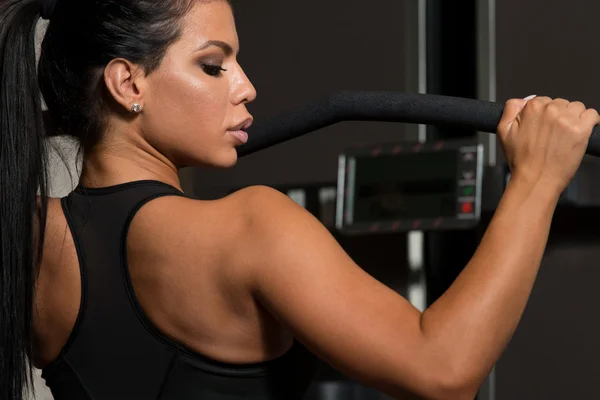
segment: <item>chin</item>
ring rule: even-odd
[[[216,168],[225,169],[233,168],[237,164],[238,160],[238,155],[237,151],[235,148],[228,150],[214,156],[209,160],[202,160],[202,164],[212,167]]]
[[[185,158],[188,160],[184,163],[186,167],[208,167],[222,169],[227,169],[232,168],[238,163],[238,154],[236,148],[231,148],[226,150],[222,150],[209,155],[189,155]]]
[[[227,151],[227,152],[223,154],[221,168],[232,168],[237,164],[239,159],[237,150],[238,149],[234,148]]]
[[[218,168],[228,169],[232,168],[236,166],[238,161],[238,160],[237,156],[235,159],[228,162],[217,165],[214,165]]]

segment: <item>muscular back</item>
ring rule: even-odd
[[[229,264],[231,253],[238,248],[231,233],[240,228],[230,208],[238,196],[206,203],[179,197],[166,197],[157,199],[145,205],[136,215],[130,227],[127,242],[128,265],[135,293],[145,313],[160,331],[175,341],[214,360],[235,364],[253,363],[278,358],[292,346],[292,336],[257,303],[245,282],[243,266]],[[81,299],[81,276],[76,248],[59,199],[52,199],[49,206],[43,259],[37,286],[35,319],[34,323],[36,344],[35,365],[41,369],[56,358],[67,342],[78,316]]]

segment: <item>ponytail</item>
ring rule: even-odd
[[[47,180],[43,117],[36,70],[35,43],[35,31],[42,7],[40,0],[4,0],[0,4],[0,303],[0,400],[23,400],[26,390],[32,388],[33,371],[31,365],[33,349],[33,333],[32,324],[35,281],[39,263],[41,259],[47,206],[46,191]]]

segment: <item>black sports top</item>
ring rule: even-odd
[[[309,386],[321,363],[297,341],[285,355],[275,360],[251,365],[233,365],[217,362],[190,350],[166,337],[151,323],[136,300],[128,271],[126,251],[126,238],[131,221],[138,210],[150,201],[165,196],[184,196],[182,192],[166,184],[155,181],[139,181],[121,185],[97,189],[79,187],[62,200],[62,206],[75,242],[80,265],[82,294],[80,309],[76,323],[68,342],[57,359],[43,370],[43,377],[56,400],[232,400],[242,399],[263,400],[283,399],[287,400],[300,399]]]

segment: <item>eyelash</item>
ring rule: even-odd
[[[223,68],[219,65],[207,64],[202,64],[202,68],[207,75],[215,77],[218,77],[222,75],[222,72],[226,72],[227,70]]]

